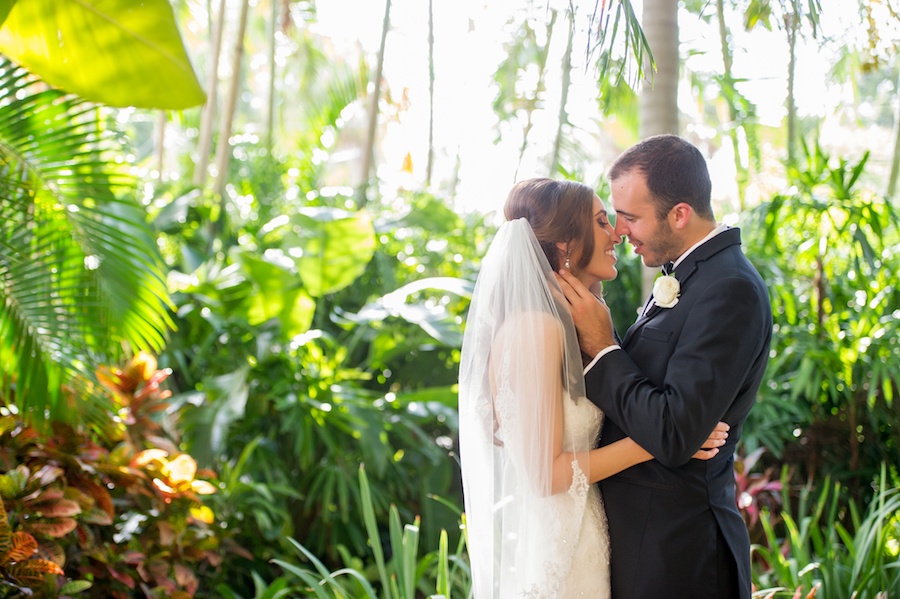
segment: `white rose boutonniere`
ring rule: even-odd
[[[680,294],[680,282],[672,275],[664,275],[655,280],[653,289],[653,293],[655,304],[663,308],[672,308],[679,302],[678,298]]]

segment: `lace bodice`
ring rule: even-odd
[[[586,474],[574,460],[572,483],[566,493],[559,493],[546,498],[541,513],[532,514],[534,531],[526,542],[545,544],[556,548],[550,555],[567,557],[537,565],[535,570],[524,573],[515,568],[500,574],[500,587],[495,595],[501,599],[571,599],[585,597],[609,599],[609,547],[607,522],[598,486],[590,484]],[[564,396],[563,403],[564,430],[563,449],[569,451],[586,436],[598,442],[604,414],[584,396],[575,400]],[[501,384],[496,400],[502,424],[504,411],[514,409],[514,398],[508,386]]]
[[[609,584],[609,567],[610,557],[607,522],[598,485],[588,485],[587,477],[583,474],[579,477],[575,476],[568,494],[576,501],[586,501],[584,520],[571,570],[563,583],[560,598],[571,598],[590,597],[600,599],[608,599],[610,595]],[[581,434],[588,434],[598,441],[604,415],[592,402],[583,397],[575,401],[564,401],[564,419],[573,425],[569,433],[564,436],[564,448],[570,448],[572,431],[576,438]]]
[[[569,451],[573,449],[572,443],[574,438],[580,438],[585,435],[598,442],[603,420],[603,412],[585,397],[575,399],[567,399],[563,404],[563,415],[567,424],[564,430],[563,449]]]

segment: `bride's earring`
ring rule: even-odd
[[[567,253],[564,265],[565,269],[570,270],[571,270],[570,257],[568,253]]]

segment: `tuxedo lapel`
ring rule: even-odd
[[[631,339],[641,327],[642,327],[661,309],[658,305],[654,305],[637,319],[627,331],[622,343],[622,347],[626,347]]]
[[[692,251],[674,270],[673,274],[679,282],[683,293],[689,279],[697,270],[701,264],[712,256],[733,245],[740,245],[740,230],[736,228],[729,228],[715,236]],[[640,316],[628,330],[622,342],[623,347],[627,346],[635,334],[663,309],[655,304]],[[665,309],[677,309],[677,304],[676,307]]]
[[[678,280],[683,289],[688,280],[696,271],[700,265],[714,255],[731,246],[736,245],[740,245],[740,228],[728,228],[701,245],[689,254],[675,269],[674,275]]]

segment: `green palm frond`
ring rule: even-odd
[[[104,129],[102,116],[94,105],[51,89],[7,60],[0,57],[0,325],[0,398],[31,414],[56,418],[92,420],[103,406],[97,397],[85,405],[67,406],[62,397],[62,388],[88,394],[96,365],[119,360],[126,353],[140,349],[161,350],[171,322],[167,310],[169,302],[160,260],[141,206],[135,202],[135,182],[116,155],[115,133]]]

